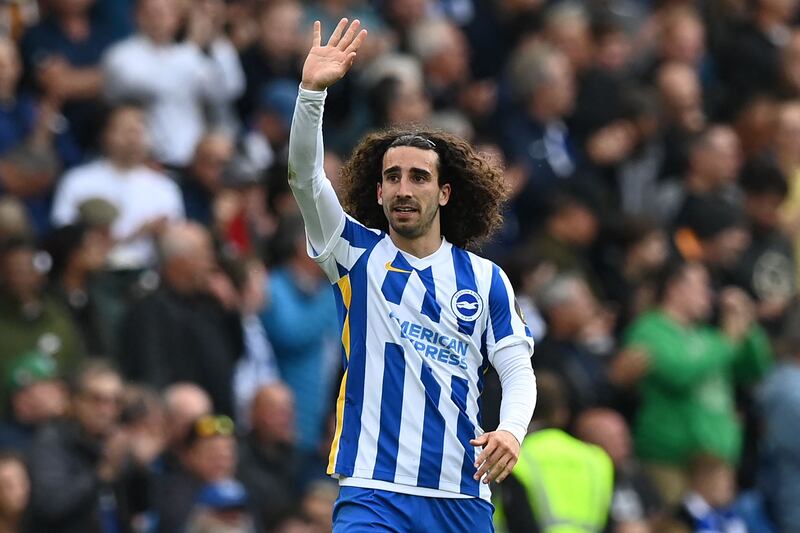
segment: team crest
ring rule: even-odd
[[[462,289],[455,293],[451,300],[451,309],[458,318],[464,321],[471,322],[475,321],[481,315],[484,306],[483,301],[478,293],[469,289]]]

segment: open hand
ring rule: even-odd
[[[473,478],[480,481],[483,477],[483,482],[487,484],[493,481],[500,483],[510,474],[519,457],[520,445],[516,438],[509,431],[499,430],[485,433],[479,437],[470,441],[472,446],[483,446],[483,451],[476,461],[475,465],[478,469]]]
[[[319,21],[314,22],[312,47],[304,63],[301,86],[305,89],[320,91],[325,89],[343,77],[353,65],[357,51],[368,34],[366,30],[359,31],[360,21],[355,19],[346,30],[348,19],[343,17],[339,22],[326,45],[321,47],[321,25]]]

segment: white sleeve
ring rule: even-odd
[[[300,87],[291,128],[289,143],[289,183],[304,219],[311,255],[315,257],[324,257],[341,233],[345,223],[345,214],[332,185],[325,175],[323,167],[324,153],[322,135],[322,120],[326,91],[314,91],[306,90]]]
[[[78,203],[69,173],[61,178],[61,182],[56,189],[51,210],[51,222],[56,227],[60,227],[74,222],[78,216],[78,211],[77,207]]]
[[[533,414],[537,396],[536,382],[531,362],[528,346],[524,344],[515,344],[501,348],[495,353],[492,363],[500,379],[502,390],[502,399],[500,409],[500,421],[497,429],[510,431],[521,444],[527,432],[528,427]]]

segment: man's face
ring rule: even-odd
[[[24,301],[38,294],[45,283],[45,277],[36,269],[34,258],[34,250],[20,248],[7,253],[0,266],[0,276],[5,289],[19,300]]]
[[[712,307],[712,292],[709,277],[705,268],[699,265],[693,265],[686,268],[682,276],[674,282],[674,288],[678,291],[676,295],[682,302],[687,314],[691,320],[700,321],[707,319],[711,313]]]
[[[439,186],[438,163],[438,155],[435,151],[405,146],[389,148],[384,156],[382,178],[377,188],[378,201],[382,206],[392,230],[404,238],[413,239],[426,235],[438,220],[439,208],[447,204],[450,194],[450,184]]]
[[[169,43],[174,37],[178,30],[180,22],[180,11],[177,3],[173,0],[141,0],[137,12],[137,24],[139,31],[147,36],[156,43]]]
[[[273,386],[260,390],[254,401],[252,425],[255,431],[263,438],[276,442],[290,444],[295,441],[295,431],[294,422],[295,416],[294,399],[290,390],[284,386]]]
[[[64,415],[68,406],[68,397],[66,389],[61,381],[53,379],[38,381],[15,393],[11,400],[15,418],[20,422],[32,425],[40,424],[56,417]]]
[[[116,110],[109,122],[105,134],[105,146],[108,156],[113,160],[126,164],[134,164],[143,162],[147,158],[148,145],[147,129],[143,113],[138,109],[132,107]]]
[[[210,483],[231,478],[235,474],[237,460],[235,439],[231,436],[221,435],[217,435],[209,437],[202,438],[195,442],[186,453],[186,465],[193,475],[205,482]]]
[[[82,388],[75,396],[73,404],[75,416],[82,428],[90,435],[101,436],[108,434],[113,428],[117,422],[120,410],[120,405],[123,389],[122,381],[115,373],[104,373],[87,376]]]

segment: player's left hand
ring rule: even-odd
[[[486,484],[495,481],[500,484],[511,472],[519,457],[520,444],[510,432],[503,430],[485,433],[479,437],[470,441],[473,446],[483,446],[483,451],[476,461],[475,466],[478,470],[474,476],[475,480],[482,480]]]

